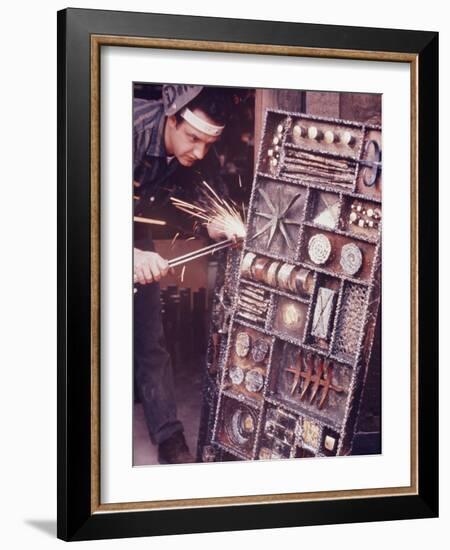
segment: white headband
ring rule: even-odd
[[[181,117],[194,127],[200,131],[211,136],[219,136],[222,132],[225,126],[217,126],[210,124],[204,120],[200,118],[187,108],[184,108],[180,114]]]

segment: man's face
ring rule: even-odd
[[[184,166],[190,167],[196,162],[204,158],[209,150],[212,144],[219,140],[219,136],[211,136],[195,128],[191,124],[184,120],[177,125],[175,116],[171,116],[167,118],[166,131],[166,138],[165,142],[167,151],[170,155],[175,155],[179,162]],[[211,124],[215,124],[203,111],[196,109],[192,111],[196,116]]]

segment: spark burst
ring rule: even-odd
[[[244,238],[246,233],[244,222],[237,206],[233,201],[229,202],[221,198],[207,182],[202,180],[202,187],[200,191],[201,195],[197,204],[187,202],[177,198],[171,197],[172,202],[176,208],[187,213],[196,218],[202,220],[204,225],[210,224],[213,228],[223,232],[228,236],[234,235],[239,239]]]

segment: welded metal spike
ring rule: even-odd
[[[331,387],[332,376],[333,370],[332,365],[329,360],[325,360],[323,364],[324,366],[324,378],[322,382],[321,398],[319,402],[318,406],[319,410],[323,405],[328,395],[329,391]]]
[[[289,248],[292,248],[291,240],[283,223],[281,221],[279,224],[279,228],[284,237]]]
[[[291,389],[291,394],[292,396],[295,392],[299,384],[302,372],[301,369],[302,356],[301,352],[299,352],[296,360],[293,367],[286,369],[289,372],[293,373],[294,377]]]
[[[301,197],[302,195],[303,194],[299,193],[295,195],[291,198],[291,199],[287,206],[282,212],[280,215],[280,218],[283,218],[287,213],[293,205],[297,200],[297,199]]]
[[[252,240],[264,233],[272,224],[272,218],[267,224],[263,226],[263,228],[252,236],[249,240]]]
[[[277,210],[273,204],[265,190],[261,188],[258,188],[258,190],[261,195],[264,199],[267,205],[273,214],[274,214],[278,211]]]
[[[313,378],[314,379],[314,383],[311,395],[309,401],[311,404],[314,399],[321,384],[321,380],[323,368],[323,360],[321,356],[317,355],[315,358],[315,362],[316,370],[315,374]],[[317,368],[317,364],[319,364],[318,366]]]
[[[300,400],[303,398],[311,383],[312,379],[313,371],[313,367],[311,363],[312,359],[311,354],[307,354],[307,357],[303,361],[305,368],[305,370],[302,375],[304,380],[303,381],[302,391],[300,395]]]

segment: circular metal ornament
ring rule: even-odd
[[[296,290],[300,293],[304,293],[311,294],[313,287],[313,275],[311,271],[306,269],[301,268],[296,272],[294,281]]]
[[[233,384],[238,385],[239,385],[243,382],[244,378],[244,372],[242,368],[238,366],[234,365],[230,368],[229,372],[229,376]]]
[[[308,129],[308,138],[312,140],[314,139],[318,140],[322,138],[323,137],[323,133],[321,130],[314,126],[310,126]]]
[[[292,264],[284,263],[279,270],[277,275],[278,287],[286,290],[290,290],[290,281],[292,274],[296,267]]]
[[[295,124],[293,128],[293,134],[294,138],[300,138],[303,134],[302,128],[299,124]]]
[[[248,355],[251,345],[251,340],[249,334],[245,332],[239,332],[236,336],[235,349],[236,353],[239,357],[244,358]]]
[[[264,276],[271,261],[271,258],[261,257],[257,257],[255,261],[253,262],[251,270],[252,275],[255,280],[260,281],[264,281]]]
[[[270,286],[276,287],[277,275],[281,263],[278,261],[273,261],[270,265],[266,273],[265,274],[265,282]]]
[[[270,347],[267,341],[259,339],[254,342],[252,349],[252,356],[253,360],[257,363],[263,362],[268,353]]]
[[[331,254],[331,244],[329,239],[325,235],[321,234],[316,234],[309,240],[308,247],[308,253],[311,261],[318,265],[322,265],[327,262]]]
[[[262,373],[257,369],[252,369],[246,372],[245,379],[245,387],[249,392],[256,393],[260,392],[262,390],[264,383],[264,377]]]
[[[246,444],[255,431],[255,420],[248,410],[246,410],[239,408],[232,414],[230,430],[228,434],[234,442],[240,445]]]
[[[340,138],[342,143],[347,146],[351,147],[353,146],[355,142],[355,138],[354,137],[350,132],[346,131],[345,131]]]
[[[253,416],[249,413],[248,412],[244,412],[241,416],[241,420],[240,425],[242,432],[249,436],[254,432],[255,428],[255,420]]]
[[[344,272],[349,275],[355,275],[361,269],[363,258],[360,248],[353,243],[348,243],[342,247],[341,253],[340,264]]]
[[[378,142],[374,140],[369,140],[366,144],[364,150],[364,157],[366,160],[366,165],[363,171],[363,182],[365,186],[369,187],[373,187],[377,180],[381,167],[381,150],[380,146]]]
[[[249,252],[247,252],[244,257],[242,261],[241,268],[241,274],[246,277],[251,277],[251,268],[254,261],[256,257],[256,254]]]
[[[335,140],[335,135],[331,130],[327,130],[324,135],[324,139],[327,144],[332,144]]]

